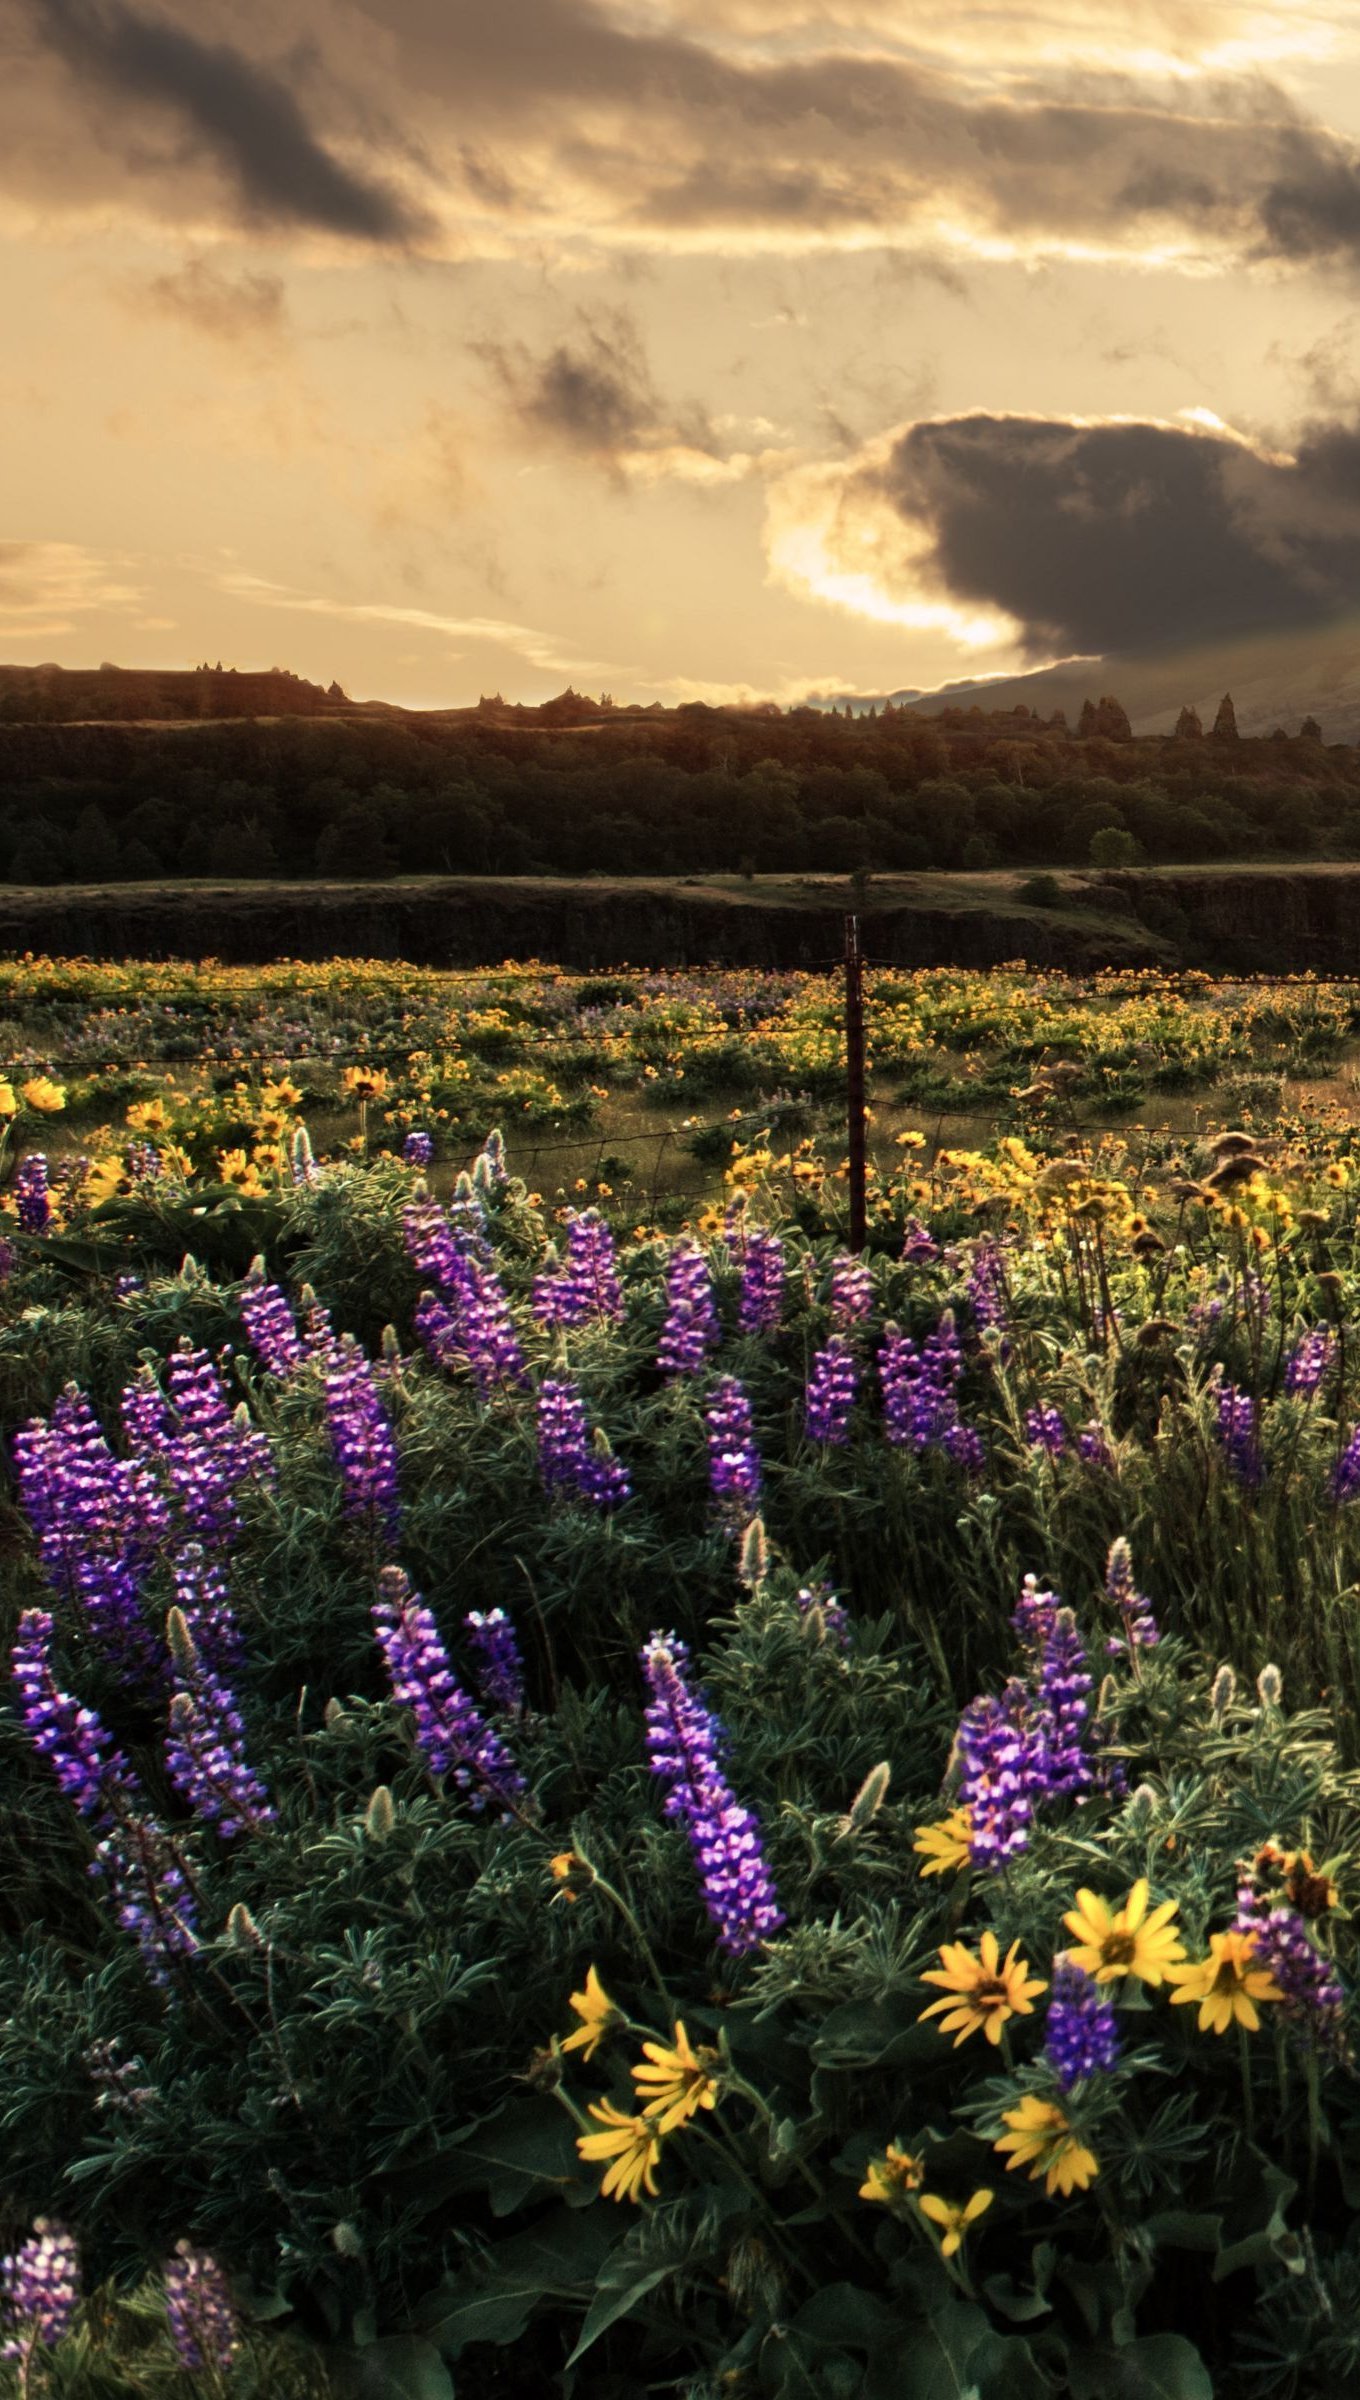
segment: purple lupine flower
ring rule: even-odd
[[[52,1764],[60,1788],[81,1816],[100,1822],[109,1818],[116,1801],[131,1802],[139,1795],[131,1764],[113,1742],[97,1714],[60,1687],[52,1664],[53,1618],[47,1610],[32,1608],[21,1613],[13,1655],[13,1674],[18,1687],[22,1718],[36,1751]]]
[[[579,1497],[604,1510],[617,1506],[631,1496],[631,1485],[625,1468],[599,1436],[591,1437],[581,1393],[570,1376],[544,1377],[539,1390],[537,1410],[539,1461],[544,1486],[550,1496]]]
[[[850,1647],[850,1617],[828,1582],[820,1580],[811,1585],[800,1587],[795,1596],[800,1615],[806,1619],[816,1612],[828,1636],[843,1653]]]
[[[49,1581],[79,1604],[91,1634],[119,1670],[133,1677],[155,1675],[158,1655],[141,1611],[141,1591],[169,1525],[164,1502],[143,1460],[116,1460],[85,1396],[72,1384],[60,1395],[49,1421],[34,1419],[15,1436],[13,1448],[20,1501],[37,1536],[43,1567]]]
[[[522,1714],[525,1704],[525,1667],[515,1630],[505,1610],[498,1607],[488,1612],[471,1611],[464,1616],[463,1626],[474,1661],[474,1675],[483,1697],[493,1706],[511,1715]]]
[[[1005,1323],[1008,1311],[1002,1256],[999,1245],[988,1236],[975,1243],[969,1267],[966,1290],[976,1328],[980,1333]]]
[[[1227,1464],[1234,1478],[1247,1489],[1255,1489],[1263,1479],[1264,1467],[1261,1451],[1256,1402],[1252,1396],[1225,1382],[1220,1388],[1218,1398],[1218,1431]]]
[[[738,1378],[720,1377],[704,1407],[711,1494],[723,1516],[742,1525],[759,1510],[762,1491],[762,1470],[755,1442],[750,1400]]]
[[[1034,1702],[1032,1722],[1037,1739],[1035,1766],[1042,1797],[1066,1797],[1090,1788],[1092,1770],[1085,1746],[1092,1682],[1072,1609],[1061,1606],[1055,1593],[1039,1587],[1036,1576],[1027,1575],[1012,1620],[1029,1672]]]
[[[515,1814],[526,1789],[524,1779],[499,1734],[489,1726],[454,1677],[433,1616],[400,1567],[388,1566],[379,1572],[379,1595],[371,1607],[376,1635],[385,1658],[395,1701],[414,1712],[416,1745],[430,1774],[438,1778],[450,1775],[476,1812],[494,1800],[506,1814]]]
[[[1311,1329],[1300,1338],[1287,1361],[1284,1378],[1284,1391],[1295,1396],[1310,1397],[1317,1391],[1332,1362],[1337,1339],[1332,1327],[1324,1325]]]
[[[240,1532],[242,1521],[238,1496],[240,1486],[254,1481],[273,1482],[276,1470],[268,1438],[252,1426],[245,1406],[233,1412],[220,1371],[208,1352],[183,1339],[167,1362],[171,1432],[149,1371],[124,1393],[124,1421],[130,1443],[157,1462],[185,1528],[195,1538],[214,1547],[224,1546]]]
[[[558,1270],[551,1269],[534,1280],[532,1303],[534,1314],[546,1325],[574,1326],[592,1318],[615,1323],[623,1321],[624,1306],[618,1277],[613,1232],[608,1224],[594,1208],[569,1214],[566,1235],[566,1259]]]
[[[182,2238],[165,2266],[163,2280],[166,2311],[177,2359],[188,2373],[207,2373],[220,2377],[227,2375],[240,2346],[238,2322],[224,2271],[211,2255]]]
[[[484,1402],[497,1390],[527,1385],[529,1376],[508,1300],[493,1268],[468,1258],[463,1279],[453,1298],[453,1313],[458,1336],[480,1396]]]
[[[1334,1500],[1339,1503],[1351,1500],[1360,1494],[1360,1427],[1357,1428],[1336,1461],[1332,1476],[1332,1492]]]
[[[1159,1633],[1151,1602],[1136,1589],[1130,1544],[1124,1536],[1118,1536],[1112,1544],[1108,1554],[1105,1586],[1106,1596],[1118,1613],[1123,1627],[1123,1640],[1112,1637],[1105,1645],[1111,1656],[1126,1648],[1131,1658],[1137,1650],[1157,1646]]]
[[[1315,1946],[1301,1912],[1283,1902],[1270,1903],[1261,1892],[1250,1869],[1238,1889],[1234,1929],[1252,1935],[1255,1957],[1273,1976],[1282,1994],[1281,2014],[1299,2040],[1342,2058],[1347,2048],[1344,2022],[1345,1994],[1332,1961]]]
[[[500,1128],[493,1128],[487,1135],[482,1148],[474,1160],[471,1173],[473,1183],[478,1191],[493,1195],[500,1191],[509,1181],[504,1138]]]
[[[482,1197],[466,1170],[461,1170],[457,1175],[448,1210],[449,1227],[457,1249],[464,1255],[489,1265],[494,1255],[488,1234],[488,1221]]]
[[[147,1815],[123,1813],[97,1848],[91,1872],[107,1881],[120,1927],[134,1937],[151,1980],[164,1990],[171,1986],[175,1969],[194,1955],[200,1947],[193,1894],[176,1843],[164,1827]]]
[[[920,1454],[933,1447],[942,1448],[959,1463],[971,1468],[982,1460],[981,1439],[960,1421],[956,1388],[962,1369],[962,1358],[952,1314],[947,1310],[921,1348],[890,1321],[877,1357],[887,1439],[892,1445],[910,1447]]]
[[[170,1704],[166,1762],[171,1781],[202,1821],[215,1826],[224,1839],[245,1831],[256,1832],[276,1819],[276,1811],[247,1760],[244,1724],[233,1692],[198,1649],[183,1609],[170,1609],[168,1631],[174,1686]]]
[[[873,1283],[871,1269],[864,1259],[848,1254],[840,1254],[833,1263],[830,1288],[830,1316],[832,1327],[845,1330],[868,1319],[873,1305]]]
[[[402,1237],[407,1253],[418,1272],[431,1278],[439,1291],[447,1297],[458,1286],[463,1263],[463,1253],[444,1212],[433,1195],[420,1193],[403,1207],[401,1215]]]
[[[686,1645],[675,1636],[656,1633],[640,1654],[650,1696],[645,1715],[650,1768],[668,1787],[663,1810],[668,1819],[684,1824],[697,1865],[706,1912],[717,1930],[718,1946],[735,1958],[749,1954],[785,1921],[764,1858],[761,1831],[756,1815],[738,1803],[720,1764],[726,1741],[722,1725],[688,1684],[689,1656]]]
[[[400,1514],[396,1445],[371,1362],[353,1336],[345,1334],[324,1373],[324,1393],[333,1449],[344,1487],[346,1514],[395,1540]]]
[[[982,1869],[998,1869],[1027,1847],[1034,1814],[1034,1794],[1039,1778],[1044,1741],[1034,1725],[1031,1697],[1022,1682],[1012,1679],[999,1697],[984,1694],[969,1704],[961,1717],[955,1742],[960,1771],[960,1801],[969,1811],[971,1862]]]
[[[1078,1455],[1084,1464],[1100,1468],[1110,1469],[1114,1463],[1114,1456],[1104,1428],[1099,1418],[1093,1418],[1078,1432],[1077,1443]]]
[[[805,1429],[808,1440],[833,1445],[843,1445],[848,1441],[850,1419],[858,1391],[859,1369],[845,1336],[833,1333],[825,1347],[815,1353],[805,1392]]]
[[[245,1662],[244,1645],[232,1611],[223,1567],[197,1543],[186,1543],[177,1550],[171,1562],[176,1604],[186,1618],[194,1642],[214,1671],[227,1679],[240,1671]]]
[[[56,2221],[41,2217],[34,2220],[32,2235],[13,2253],[0,2260],[0,2307],[11,2324],[7,2339],[0,2346],[0,2357],[22,2361],[20,2391],[28,2390],[26,2363],[36,2346],[54,2347],[71,2328],[80,2300],[80,2262],[75,2237]]]
[[[1121,2052],[1113,1998],[1083,1969],[1065,1954],[1055,1959],[1045,2029],[1045,2056],[1064,2094],[1091,2075],[1110,2072]]]
[[[681,1244],[670,1253],[665,1273],[668,1308],[658,1347],[657,1366],[664,1375],[692,1375],[702,1370],[707,1354],[722,1338],[715,1306],[708,1262],[703,1252],[692,1244]]]
[[[1041,1451],[1053,1460],[1066,1452],[1068,1438],[1066,1425],[1060,1411],[1052,1405],[1034,1406],[1027,1412],[1025,1422],[1026,1442],[1032,1450]]]
[[[129,1272],[120,1274],[114,1278],[113,1287],[114,1296],[120,1300],[132,1299],[145,1288],[145,1279],[137,1274]]]
[[[241,1314],[249,1343],[266,1371],[282,1379],[291,1375],[304,1363],[306,1355],[291,1305],[279,1285],[265,1278],[263,1260],[255,1260],[240,1299]]]
[[[48,1160],[42,1152],[31,1152],[19,1164],[13,1183],[17,1220],[21,1230],[32,1235],[40,1235],[46,1231],[51,1222],[53,1212],[49,1193]]]
[[[941,1256],[940,1248],[918,1215],[906,1219],[901,1257],[904,1262],[918,1264],[932,1263]]]
[[[730,1253],[741,1265],[741,1283],[738,1307],[738,1322],[741,1333],[767,1333],[777,1330],[782,1315],[786,1270],[785,1248],[779,1236],[767,1230],[747,1227],[743,1216],[730,1207],[723,1236]]]
[[[418,1170],[425,1170],[432,1162],[434,1145],[432,1135],[427,1131],[413,1128],[407,1132],[403,1142],[402,1155],[403,1163]]]

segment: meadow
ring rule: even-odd
[[[832,976],[724,972],[564,977],[539,964],[455,976],[360,961],[254,970],[30,958],[0,965],[0,1393],[8,1692],[0,1708],[0,2389],[28,2395],[349,2394],[368,2400],[490,2400],[514,2394],[1133,2400],[1298,2399],[1360,2382],[1360,2095],[1353,2059],[1360,1795],[1360,1145],[1353,1122],[1360,986],[945,970],[869,978],[872,1152],[867,1249],[848,1253],[840,993]]]

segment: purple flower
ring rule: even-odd
[[[1235,1479],[1250,1491],[1257,1488],[1263,1479],[1264,1466],[1261,1454],[1256,1403],[1252,1396],[1225,1382],[1220,1388],[1218,1399],[1218,1430],[1228,1468]]]
[[[47,1230],[52,1218],[52,1208],[49,1194],[48,1161],[43,1153],[34,1152],[26,1155],[18,1166],[13,1186],[18,1224],[23,1232],[39,1236]]]
[[[473,1162],[471,1179],[478,1191],[492,1196],[502,1190],[509,1180],[504,1139],[500,1128],[493,1128],[487,1135],[482,1148]]]
[[[566,1229],[566,1261],[535,1278],[531,1307],[538,1320],[548,1326],[574,1326],[592,1318],[609,1322],[621,1322],[625,1311],[616,1266],[614,1239],[609,1225],[594,1208],[570,1214]]]
[[[956,1388],[963,1366],[952,1312],[946,1311],[921,1348],[890,1321],[877,1357],[887,1439],[893,1446],[913,1448],[918,1455],[933,1447],[941,1448],[958,1463],[970,1468],[982,1461],[981,1439],[960,1421]]]
[[[434,1359],[450,1372],[465,1366],[472,1374],[479,1399],[485,1402],[500,1390],[528,1384],[528,1373],[508,1300],[493,1269],[464,1254],[446,1263],[445,1302],[423,1292],[414,1319],[417,1334]]]
[[[1025,1657],[1034,1694],[1034,1726],[1038,1741],[1034,1766],[1043,1796],[1062,1797],[1088,1789],[1093,1778],[1085,1747],[1085,1732],[1090,1713],[1089,1699],[1092,1683],[1072,1610],[1061,1605],[1053,1592],[1041,1589],[1032,1574],[1024,1579],[1021,1596],[1012,1620]]]
[[[1299,2040],[1341,2058],[1347,2049],[1344,2021],[1345,1995],[1333,1963],[1314,1945],[1302,1914],[1284,1902],[1271,1904],[1259,1889],[1251,1870],[1239,1887],[1235,1930],[1252,1935],[1256,1959],[1272,1974],[1282,1994],[1281,2014]]]
[[[141,1611],[141,1593],[169,1524],[164,1501],[144,1461],[115,1459],[86,1397],[70,1384],[56,1403],[50,1422],[35,1418],[14,1437],[13,1451],[20,1500],[37,1537],[44,1571],[55,1589],[69,1595],[80,1607],[88,1629],[114,1665],[132,1678],[155,1675],[158,1655]]]
[[[850,1418],[858,1392],[859,1370],[845,1337],[834,1333],[826,1346],[815,1354],[805,1393],[805,1430],[809,1441],[841,1446],[848,1441]]]
[[[1283,1387],[1287,1393],[1308,1398],[1316,1392],[1330,1366],[1335,1350],[1335,1335],[1331,1326],[1319,1326],[1305,1333],[1297,1343],[1286,1364]]]
[[[406,1133],[402,1149],[402,1163],[418,1170],[423,1170],[431,1164],[434,1149],[433,1138],[428,1131],[413,1128]]]
[[[668,1786],[663,1813],[685,1827],[698,1870],[706,1911],[717,1930],[718,1946],[735,1958],[749,1954],[785,1921],[764,1858],[760,1825],[754,1814],[738,1803],[719,1763],[726,1740],[721,1725],[688,1683],[689,1657],[685,1644],[672,1635],[654,1634],[640,1655],[650,1697],[645,1714],[650,1768]]]
[[[731,1376],[718,1379],[703,1411],[709,1452],[710,1489],[722,1515],[742,1525],[759,1510],[762,1490],[761,1464],[755,1442],[750,1402],[740,1382]]]
[[[32,2235],[13,2253],[0,2261],[0,2301],[14,2329],[0,2348],[0,2356],[26,2362],[36,2345],[54,2347],[72,2326],[80,2298],[80,2263],[76,2239],[57,2222],[41,2217],[35,2220]],[[27,2366],[21,2366],[20,2391],[28,2390]]]
[[[107,1881],[120,1927],[136,1939],[144,1964],[153,1981],[163,1989],[170,1988],[175,1970],[196,1953],[199,1947],[194,1900],[178,1847],[166,1829],[150,1816],[123,1813],[97,1848],[92,1872]]]
[[[137,1796],[136,1780],[127,1759],[114,1743],[96,1713],[82,1705],[59,1686],[52,1663],[53,1618],[49,1612],[36,1608],[22,1611],[13,1653],[13,1673],[19,1692],[22,1718],[36,1751],[51,1763],[63,1792],[82,1816],[99,1822],[108,1819],[116,1796],[126,1804]]]
[[[471,1611],[463,1617],[464,1630],[474,1659],[474,1675],[483,1697],[494,1707],[514,1716],[522,1713],[525,1705],[525,1667],[514,1628],[505,1610],[497,1608],[486,1613]]]
[[[418,1272],[431,1278],[440,1292],[448,1296],[458,1287],[464,1256],[463,1250],[438,1202],[428,1193],[405,1204],[401,1214],[402,1238],[408,1255]]]
[[[940,1247],[935,1241],[919,1216],[912,1216],[906,1220],[901,1257],[904,1262],[919,1264],[932,1263],[941,1256]]]
[[[1332,1476],[1332,1491],[1334,1500],[1339,1503],[1351,1500],[1360,1492],[1360,1427],[1358,1427],[1336,1461]]]
[[[306,1355],[290,1303],[279,1286],[265,1278],[262,1258],[255,1260],[241,1296],[240,1306],[247,1337],[256,1355],[267,1372],[283,1379],[303,1365]]]
[[[761,1228],[747,1228],[743,1216],[730,1208],[723,1236],[730,1253],[741,1264],[741,1285],[738,1309],[738,1322],[741,1333],[765,1333],[777,1330],[782,1314],[786,1269],[784,1245],[778,1236]]]
[[[185,1612],[175,1607],[169,1613],[169,1639],[174,1687],[170,1703],[166,1763],[172,1783],[203,1822],[214,1825],[225,1839],[244,1831],[257,1832],[275,1819],[276,1811],[247,1761],[244,1724],[234,1694],[197,1647]]]
[[[630,1498],[631,1486],[625,1469],[599,1437],[592,1441],[580,1392],[571,1377],[545,1377],[540,1387],[537,1408],[539,1463],[544,1486],[550,1496],[582,1498],[598,1508],[611,1508]]]
[[[324,1374],[324,1393],[333,1449],[344,1487],[346,1513],[394,1541],[400,1516],[396,1445],[370,1360],[352,1336],[344,1334]]]
[[[847,1611],[828,1582],[819,1581],[814,1584],[799,1588],[795,1596],[800,1615],[805,1619],[816,1613],[825,1629],[827,1636],[842,1653],[850,1648],[850,1619]]]
[[[842,1331],[868,1319],[873,1302],[872,1272],[863,1258],[841,1253],[833,1263],[830,1290],[830,1313],[832,1326]]]
[[[1067,1449],[1067,1429],[1061,1413],[1052,1405],[1032,1407],[1027,1413],[1025,1423],[1026,1439],[1030,1449],[1042,1451],[1055,1460]]]
[[[493,1800],[507,1813],[514,1814],[525,1790],[524,1780],[502,1738],[488,1725],[454,1677],[431,1611],[413,1590],[403,1569],[388,1565],[379,1574],[379,1596],[371,1608],[377,1638],[385,1658],[395,1701],[414,1712],[416,1745],[430,1773],[437,1778],[450,1775],[476,1812]]]
[[[181,2365],[191,2374],[207,2372],[219,2377],[227,2375],[240,2345],[237,2319],[224,2272],[210,2254],[181,2239],[163,2272],[166,2310],[175,2351]]]
[[[226,1545],[240,1533],[242,1521],[237,1493],[243,1484],[275,1480],[274,1458],[267,1438],[252,1426],[245,1405],[233,1412],[219,1369],[206,1350],[197,1350],[183,1339],[168,1360],[169,1410],[147,1368],[123,1394],[123,1419],[130,1444],[145,1463],[155,1462],[187,1531],[196,1539],[215,1547]]]
[[[1159,1633],[1150,1601],[1136,1590],[1130,1545],[1125,1537],[1119,1536],[1112,1544],[1108,1555],[1105,1587],[1107,1598],[1119,1614],[1123,1629],[1123,1642],[1113,1639],[1106,1646],[1113,1655],[1123,1646],[1132,1655],[1137,1649],[1147,1649],[1158,1645]]]
[[[1098,1418],[1092,1418],[1079,1432],[1077,1440],[1078,1455],[1084,1464],[1107,1469],[1114,1465],[1114,1457],[1103,1426]]]
[[[657,1366],[663,1374],[693,1375],[701,1370],[708,1352],[719,1345],[721,1337],[707,1259],[701,1250],[691,1244],[680,1244],[671,1254],[666,1265],[665,1280],[668,1306],[657,1353]]]
[[[1065,2094],[1089,2076],[1110,2071],[1121,2051],[1113,2000],[1086,1971],[1065,1955],[1055,1960],[1046,2019],[1045,2056]]]
[[[984,1695],[970,1703],[960,1720],[955,1744],[961,1773],[960,1801],[970,1812],[970,1852],[973,1863],[982,1868],[999,1868],[1027,1847],[1033,1820],[1041,1737],[1034,1724],[1031,1697],[1023,1684],[1012,1679],[1000,1697]]]
[[[1008,1313],[1002,1257],[999,1245],[987,1236],[975,1243],[966,1284],[966,1290],[976,1328],[981,1332],[1004,1324]]]

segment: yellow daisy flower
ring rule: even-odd
[[[604,1990],[595,1966],[588,1968],[584,1991],[569,1994],[569,2005],[582,2022],[561,2044],[563,2051],[581,2049],[588,2062],[614,2025],[623,2021],[622,2015]]]
[[[1047,2195],[1067,2197],[1074,2190],[1085,2190],[1100,2170],[1096,2155],[1080,2141],[1064,2111],[1057,2104],[1029,2094],[1015,2107],[1004,2112],[1002,2121],[1010,2130],[993,2145],[1001,2155],[1009,2151],[1008,2168],[1027,2165],[1031,2181],[1044,2176]]]
[[[683,2022],[676,2022],[671,2046],[656,2042],[643,2042],[644,2063],[630,2070],[637,2089],[639,2104],[654,2116],[658,2134],[664,2137],[701,2108],[711,2110],[716,2104],[720,2085],[712,2069],[718,2062],[718,2053],[702,2046],[697,2054],[691,2047]]]
[[[606,2130],[577,2138],[578,2155],[589,2161],[611,2160],[601,2184],[602,2196],[639,2202],[644,2188],[651,2197],[657,2192],[656,2173],[662,2151],[658,2129],[651,2117],[626,2115],[607,2100],[590,2103],[588,2112]]]
[[[1198,2030],[1223,2034],[1236,2022],[1252,2033],[1259,2028],[1258,2002],[1280,2001],[1284,1995],[1267,1967],[1255,1964],[1255,1936],[1232,1930],[1211,1935],[1208,1958],[1168,1970],[1167,1980],[1176,1986],[1171,1995],[1173,2004],[1199,2002]]]
[[[21,1088],[21,1097],[28,1107],[40,1113],[53,1114],[62,1111],[66,1104],[66,1089],[46,1076],[38,1076],[29,1079]]]
[[[956,2254],[971,2225],[991,2206],[994,2195],[990,2189],[978,2189],[964,2205],[952,2203],[935,2194],[923,2194],[919,2202],[921,2213],[942,2230],[941,2253],[946,2258]]]
[[[363,1067],[349,1067],[344,1070],[341,1078],[343,1087],[352,1097],[361,1101],[377,1100],[386,1097],[389,1087],[389,1078],[385,1071]]]
[[[10,1117],[18,1113],[19,1102],[12,1085],[8,1080],[0,1079],[0,1117]]]
[[[142,1133],[163,1132],[168,1130],[171,1121],[163,1100],[158,1096],[150,1100],[129,1104],[124,1120],[131,1130]]]
[[[919,1870],[922,1878],[960,1869],[970,1862],[971,1810],[966,1807],[958,1807],[936,1823],[916,1827],[913,1851],[925,1861]]]
[[[1077,1940],[1069,1956],[1101,1985],[1130,1974],[1154,1988],[1162,1983],[1170,1966],[1185,1958],[1184,1946],[1171,1922],[1177,1912],[1177,1902],[1165,1902],[1148,1911],[1149,1885],[1145,1878],[1137,1880],[1119,1911],[1087,1888],[1077,1891],[1077,1905],[1062,1921]]]
[[[1003,1963],[995,1934],[989,1928],[981,1937],[977,1956],[960,1943],[940,1945],[941,1968],[926,1971],[921,1980],[942,1985],[945,1995],[921,2011],[921,2020],[941,2014],[941,2032],[956,2032],[955,2048],[980,2029],[992,2045],[999,2045],[1005,2025],[1013,2015],[1032,2013],[1033,1997],[1048,1988],[1043,1980],[1030,1978],[1028,1962],[1019,1956],[1019,1941],[1013,1943]]]
[[[859,2189],[859,2197],[870,2202],[889,2205],[902,2196],[919,2190],[924,2174],[924,2162],[896,2143],[889,2143],[883,2154],[869,2161],[866,2168],[866,2179]]]

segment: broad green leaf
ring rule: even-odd
[[[653,2263],[622,2246],[605,2261],[578,2341],[567,2363],[573,2366],[612,2324],[630,2313],[640,2300],[675,2272],[677,2261],[668,2257]]]
[[[447,2369],[431,2342],[411,2334],[383,2338],[359,2350],[335,2347],[322,2353],[333,2384],[344,2400],[454,2400],[454,2386]]]
[[[1214,2400],[1214,2385],[1197,2349],[1180,2335],[1166,2333],[1139,2338],[1119,2348],[1102,2345],[1071,2354],[1070,2381],[1072,2400]]]
[[[560,2205],[537,2225],[497,2245],[475,2274],[471,2270],[437,2289],[414,2311],[416,2325],[445,2357],[456,2358],[464,2347],[479,2340],[503,2345],[520,2338],[537,2303],[551,2298],[584,2308],[611,2243],[611,2231],[600,2210],[574,2211]]]

